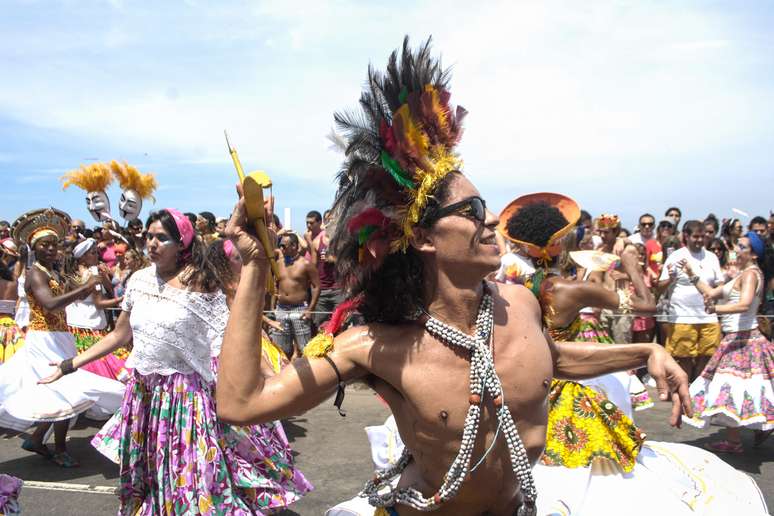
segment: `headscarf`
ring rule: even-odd
[[[176,209],[172,208],[166,208],[165,210],[171,215],[175,222],[183,244],[186,249],[189,248],[194,238],[194,229],[190,221],[186,216]]]
[[[763,241],[758,234],[750,230],[745,236],[750,241],[750,245],[752,250],[758,259],[759,263],[763,259],[765,251],[765,245]]]
[[[233,254],[235,250],[234,246],[231,240],[225,240],[223,244],[223,249],[225,254],[228,258],[232,258]]]
[[[91,238],[88,238],[76,245],[73,250],[73,254],[74,258],[79,259],[83,256],[97,243],[95,239]]]

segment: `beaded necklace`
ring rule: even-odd
[[[504,401],[501,383],[494,366],[494,361],[490,345],[494,328],[493,301],[485,285],[477,316],[474,335],[469,335],[429,315],[425,324],[427,332],[450,347],[460,347],[470,352],[470,387],[469,406],[464,425],[460,448],[448,471],[440,488],[433,496],[428,498],[415,488],[384,489],[391,479],[399,475],[408,465],[412,457],[408,448],[404,448],[402,455],[396,464],[376,473],[373,479],[367,483],[360,495],[368,498],[369,503],[376,507],[390,507],[399,503],[421,511],[432,511],[456,496],[464,481],[493,448],[501,428],[507,444],[512,467],[524,495],[524,502],[517,512],[517,516],[528,516],[534,514],[537,494],[530,463],[524,446],[507,405]],[[483,397],[488,392],[497,411],[498,427],[494,440],[478,464],[471,468],[471,459],[478,434]]]

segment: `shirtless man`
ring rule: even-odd
[[[312,313],[315,309],[320,293],[320,287],[317,269],[314,265],[303,259],[299,253],[299,239],[295,234],[289,233],[282,237],[280,244],[282,259],[279,259],[278,300],[275,312],[276,320],[282,329],[272,326],[270,332],[272,338],[289,357],[294,356],[294,342],[299,356],[303,351],[304,347],[311,338],[311,325]],[[311,300],[307,303],[308,293],[311,288]]]
[[[663,399],[673,398],[672,424],[678,423],[682,408],[690,410],[685,373],[658,345],[642,344],[623,346],[553,342],[543,329],[540,306],[532,294],[523,286],[486,283],[482,280],[500,265],[495,235],[496,217],[487,209],[474,185],[461,173],[450,170],[434,183],[416,220],[409,219],[411,234],[376,207],[368,225],[372,234],[364,238],[353,222],[368,215],[354,200],[375,198],[385,201],[417,198],[399,196],[420,182],[363,181],[366,177],[387,172],[379,168],[379,151],[368,154],[357,149],[349,159],[370,159],[371,167],[350,168],[336,199],[337,225],[333,239],[338,271],[362,300],[359,310],[367,322],[337,335],[334,349],[325,358],[298,360],[269,379],[260,374],[260,323],[268,261],[257,239],[247,230],[244,202],[239,200],[226,231],[243,257],[244,265],[224,337],[216,393],[219,418],[237,424],[251,424],[303,413],[326,400],[342,382],[364,379],[388,402],[411,458],[401,476],[397,492],[406,493],[409,486],[419,491],[422,500],[394,499],[385,504],[393,515],[417,515],[420,504],[442,515],[494,515],[533,514],[534,495],[530,467],[541,455],[546,437],[548,391],[552,377],[580,379],[648,364]],[[478,314],[487,314],[486,296],[492,296],[492,336],[475,340],[478,357],[490,347],[503,396],[471,395],[471,353],[430,332],[430,324],[439,323],[473,336]],[[370,81],[395,109],[416,91],[403,84],[385,86],[379,83],[411,77],[411,83],[447,102],[445,77],[425,46],[410,59],[402,59],[399,71]],[[472,455],[463,468],[458,492],[437,494],[462,445],[473,444]],[[519,434],[507,444],[502,436],[512,430],[498,427],[498,413],[511,413]],[[471,441],[461,437],[476,406],[482,410]],[[399,229],[397,244],[409,240],[405,253],[387,245]],[[519,467],[521,442],[529,459],[526,469]],[[446,105],[432,112],[453,116]],[[469,474],[472,464],[483,458],[479,467]],[[460,119],[448,121],[446,128],[454,128]],[[392,162],[385,158],[381,162],[395,170]]]

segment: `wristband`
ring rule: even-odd
[[[67,375],[72,373],[76,371],[73,365],[73,358],[69,358],[62,361],[59,365],[59,367],[63,375]]]
[[[694,275],[690,277],[690,282],[694,285],[695,285],[700,281],[700,277],[698,275]]]

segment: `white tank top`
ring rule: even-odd
[[[758,327],[757,318],[757,314],[761,301],[761,291],[763,279],[759,271],[755,270],[754,271],[758,280],[752,303],[746,312],[725,315],[721,316],[721,328],[724,333],[728,333],[751,330]],[[723,290],[724,304],[734,304],[739,302],[741,297],[741,289],[733,289],[737,282],[741,280],[741,274],[737,279],[724,285]]]

